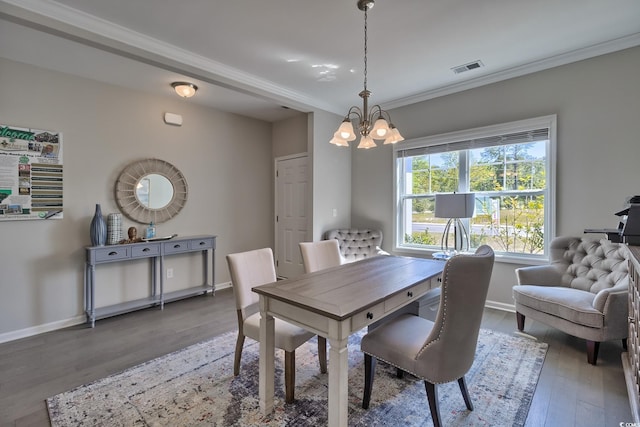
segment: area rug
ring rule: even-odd
[[[260,415],[258,395],[258,369],[259,345],[250,339],[245,341],[240,376],[233,377],[233,364],[236,333],[227,333],[134,367],[122,372],[46,399],[52,426],[315,426],[327,425],[327,375],[319,373],[316,341],[312,340],[296,350],[296,402],[284,404],[283,366],[283,352],[276,350],[276,392],[275,411],[267,417]],[[481,329],[474,363],[466,378],[475,409],[467,411],[457,382],[438,386],[442,424],[449,426],[524,426],[548,346],[526,337],[508,335]],[[410,375],[398,380],[395,369],[381,362],[377,366],[370,408],[363,411],[361,404],[363,384],[363,355],[358,348],[363,331],[349,338],[349,426],[433,426],[423,382]]]

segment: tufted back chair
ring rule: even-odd
[[[626,245],[605,240],[599,240],[576,237],[557,237],[550,244],[550,264],[526,267],[515,270],[518,284],[513,287],[518,329],[523,332],[526,316],[586,340],[587,344],[587,359],[590,364],[596,364],[600,342],[621,338],[625,347],[628,333],[627,321],[629,280]]]
[[[345,262],[352,262],[364,259],[368,257],[380,255],[388,255],[388,253],[382,250],[381,247],[383,237],[381,230],[365,229],[336,229],[325,232],[325,240],[336,239],[339,243],[340,252]]]
[[[619,285],[628,286],[628,269],[625,246],[617,243],[613,243],[607,240],[596,240],[573,237],[558,237],[551,242],[550,249],[551,264],[561,273],[561,285],[597,294],[599,291]]]

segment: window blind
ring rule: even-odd
[[[518,144],[548,140],[550,131],[548,127],[506,134],[476,138],[426,146],[407,149],[398,151],[397,157],[408,157],[456,151],[482,148],[505,145]]]

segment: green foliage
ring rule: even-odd
[[[544,234],[544,198],[537,190],[544,190],[546,186],[546,161],[540,150],[542,142],[527,143],[471,149],[464,152],[468,155],[469,169],[469,190],[476,193],[477,204],[476,215],[472,220],[475,225],[471,239],[472,248],[487,243],[506,252],[531,253],[539,253],[543,251]],[[465,158],[459,151],[441,153],[411,157],[411,194],[418,197],[411,200],[411,209],[414,222],[425,223],[434,223],[435,193],[460,191],[460,161]],[[405,236],[406,243],[425,245],[435,245],[440,238],[438,233],[429,234],[428,230],[423,233],[418,232]],[[499,200],[497,212],[492,212],[494,206],[492,200]],[[516,195],[496,194],[505,191],[521,193]]]
[[[423,232],[413,232],[412,235],[405,234],[405,243],[409,244],[426,245],[436,245],[437,241],[436,237],[428,233],[428,228]]]

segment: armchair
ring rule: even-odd
[[[381,230],[363,229],[337,229],[326,231],[325,236],[326,240],[334,239],[338,240],[339,244],[340,252],[345,262],[354,262],[368,257],[380,255],[387,255],[389,254],[381,249],[382,240],[383,236]]]
[[[600,342],[618,339],[622,340],[623,347],[626,349],[628,305],[628,286],[629,280],[627,260],[627,250],[625,245],[604,240],[595,240],[576,237],[557,237],[550,243],[550,264],[546,265],[525,267],[516,270],[518,285],[513,287],[518,329],[523,332],[526,316],[567,333],[586,340],[588,364],[596,365]]]

